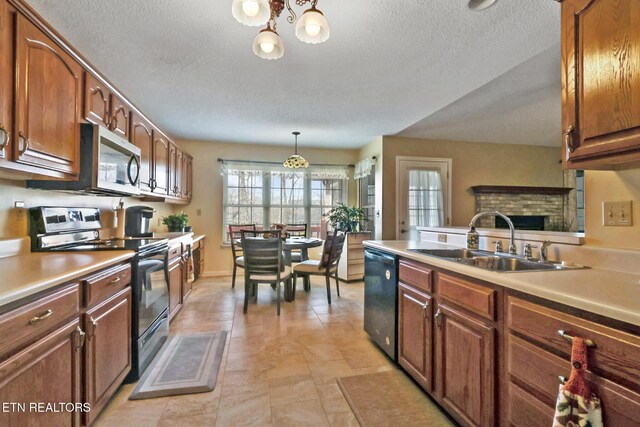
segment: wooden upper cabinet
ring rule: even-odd
[[[112,94],[110,99],[111,111],[111,117],[109,125],[109,129],[126,140],[129,140],[131,119],[131,111],[128,105],[118,97]]]
[[[110,92],[103,83],[90,73],[86,71],[85,76],[84,107],[84,118],[88,121],[108,127],[110,120],[110,108],[109,104],[110,100]]]
[[[168,194],[169,184],[169,140],[159,132],[154,130],[153,135],[153,171],[154,171],[151,188],[153,193],[162,194]]]
[[[177,197],[183,197],[182,191],[183,169],[184,166],[183,161],[184,155],[182,151],[178,148],[176,148],[175,168],[174,173],[174,178],[175,184],[173,188],[172,186],[173,191],[173,195]]]
[[[186,153],[183,153],[183,160],[182,193],[182,197],[190,200],[192,197],[193,164],[193,160],[191,156]]]
[[[82,97],[82,67],[48,37],[22,16],[17,15],[16,42],[16,127],[13,138],[14,146],[14,160],[21,163],[76,176],[79,171],[80,124]]]
[[[442,304],[438,304],[435,316],[437,345],[436,358],[436,389],[442,405],[464,426],[494,426],[496,419],[496,368],[495,329],[483,321]]]
[[[141,150],[140,171],[140,188],[142,192],[151,192],[151,186],[153,175],[153,129],[151,124],[142,117],[141,117],[132,112],[130,142],[137,146]]]
[[[176,182],[177,184],[176,177],[176,172],[177,150],[177,146],[173,142],[169,142],[169,155],[168,159],[169,173],[169,177],[168,194],[171,196],[175,196]]]
[[[563,0],[562,5],[562,51],[563,153],[565,168],[614,169],[640,165],[640,0]]]
[[[14,58],[13,30],[14,14],[9,5],[5,0],[0,1],[0,159],[10,159],[11,155],[11,141],[13,118],[13,108]]]
[[[117,96],[112,93],[102,82],[90,73],[86,71],[85,76],[84,107],[84,117],[87,121],[105,126],[118,135],[125,139],[129,139],[131,120],[131,112],[129,106]]]

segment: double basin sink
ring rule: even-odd
[[[568,266],[561,263],[557,263],[548,261],[543,262],[534,260],[530,260],[519,256],[506,254],[497,254],[492,252],[481,250],[457,249],[409,249],[412,251],[422,254],[481,268],[492,271],[503,272],[546,271],[555,271],[580,268],[585,268],[582,266],[574,265]]]

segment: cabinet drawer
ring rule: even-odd
[[[590,370],[600,375],[622,383],[632,383],[640,386],[640,337],[614,329],[539,305],[510,296],[508,300],[507,324],[510,329],[552,348],[568,358],[571,350],[571,343],[560,336],[557,331],[563,330],[566,334],[592,340],[597,347],[588,349],[588,359]]]
[[[421,290],[428,292],[432,292],[433,290],[432,280],[433,275],[431,270],[422,265],[410,262],[402,259],[399,264],[399,280],[407,284],[409,284]]]
[[[357,245],[362,244],[363,241],[372,239],[370,233],[348,233],[347,236],[347,245],[351,246],[352,245]]]
[[[0,316],[0,333],[3,343],[0,354],[31,338],[51,330],[64,321],[78,315],[80,301],[78,284],[74,284],[63,289],[24,306],[15,309]]]
[[[116,293],[131,283],[131,268],[130,264],[126,264],[110,269],[101,272],[84,280],[84,284],[85,306],[90,306]]]
[[[491,320],[495,320],[496,290],[461,279],[443,274],[439,274],[438,279],[438,293],[443,297],[454,303]]]
[[[554,408],[546,405],[541,402],[532,395],[526,392],[510,382],[508,391],[509,395],[508,409],[509,425],[516,427],[548,427],[553,425]]]
[[[571,370],[571,364],[568,357],[564,358],[557,356],[514,336],[509,336],[508,359],[507,363],[510,379],[524,385],[552,411],[555,406],[555,402],[559,387],[559,375],[569,378]],[[587,379],[592,390],[601,400],[603,410],[604,426],[620,426],[624,427],[640,425],[640,394],[587,371]],[[510,401],[513,397],[510,392],[509,409],[515,404]]]
[[[347,257],[349,261],[364,261],[364,248],[362,247],[357,247],[359,248],[351,249],[351,248],[348,250]]]
[[[170,261],[174,259],[182,254],[182,246],[180,245],[172,247],[171,247],[168,252],[168,258]]]

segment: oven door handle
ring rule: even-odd
[[[137,157],[138,156],[132,155],[128,163],[127,168],[127,175],[130,182],[134,187],[137,186],[139,177],[140,175],[140,162]],[[133,162],[135,162],[136,166],[136,172],[135,177],[136,178],[132,177],[131,171]]]

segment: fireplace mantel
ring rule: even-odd
[[[473,193],[478,194],[527,194],[550,195],[564,195],[569,193],[574,188],[560,187],[544,187],[522,186],[508,186],[486,185],[471,186]]]

